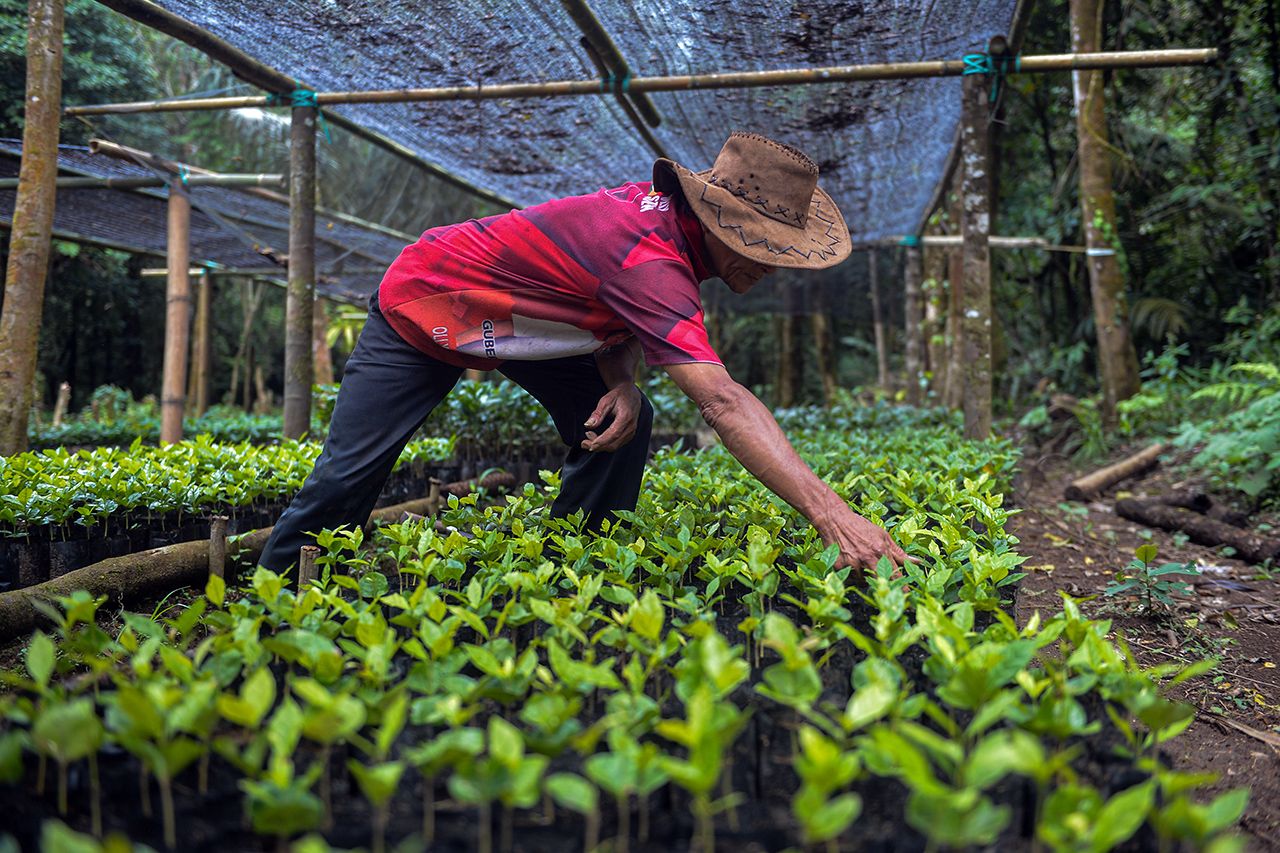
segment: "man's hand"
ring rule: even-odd
[[[601,398],[594,411],[584,423],[587,439],[581,442],[582,449],[594,452],[612,452],[630,442],[636,433],[638,418],[641,408],[641,393],[633,383],[616,387],[609,391]],[[596,430],[607,421],[609,426],[597,435]]]
[[[834,567],[841,568],[848,566],[863,569],[874,569],[881,556],[887,556],[899,569],[911,559],[883,528],[855,513],[842,503],[828,516],[813,521],[825,545],[837,544],[841,552]]]

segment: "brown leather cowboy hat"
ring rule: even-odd
[[[704,227],[739,255],[768,266],[813,269],[829,268],[845,260],[851,252],[850,236],[842,215],[827,193],[817,186],[818,166],[799,150],[754,133],[737,131],[730,135],[711,169],[696,173],[666,158],[657,159],[653,168],[653,186],[659,192],[671,194],[678,189]]]

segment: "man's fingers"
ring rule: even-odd
[[[613,408],[613,398],[607,395],[599,401],[599,402],[592,413],[583,424],[587,428],[598,426],[604,418]]]

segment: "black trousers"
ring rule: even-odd
[[[325,445],[311,474],[276,525],[259,562],[277,573],[297,563],[300,547],[314,542],[314,534],[325,528],[365,523],[405,444],[458,381],[463,369],[436,360],[410,346],[391,328],[380,311],[376,292],[370,301],[369,317],[344,372]],[[505,361],[499,370],[529,392],[548,410],[564,443],[570,448],[562,469],[561,490],[552,506],[552,514],[564,516],[582,508],[597,523],[609,510],[634,510],[648,453],[654,411],[644,396],[635,436],[627,445],[612,453],[584,451],[579,444],[585,437],[584,423],[607,390],[591,355],[542,361]]]

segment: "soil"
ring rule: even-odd
[[[1245,785],[1253,791],[1239,828],[1249,836],[1248,850],[1280,851],[1280,567],[1251,565],[1167,531],[1143,528],[1114,514],[1117,497],[1160,496],[1187,489],[1209,491],[1203,483],[1173,467],[1162,467],[1119,484],[1089,504],[1065,502],[1064,486],[1085,471],[1071,469],[1057,456],[1038,460],[1029,454],[1009,502],[1021,510],[1006,526],[1020,541],[1016,550],[1027,557],[1015,615],[1022,624],[1037,610],[1056,610],[1058,589],[1086,599],[1081,607],[1088,616],[1113,619],[1113,633],[1126,642],[1144,666],[1217,657],[1221,662],[1214,671],[1171,688],[1170,695],[1198,708],[1196,723],[1163,747],[1177,769],[1215,772],[1222,775],[1206,792],[1214,795]],[[1172,609],[1158,604],[1148,613],[1138,599],[1103,594],[1117,571],[1128,565],[1136,548],[1148,541],[1158,546],[1157,562],[1194,563],[1200,576],[1187,576],[1192,594],[1176,597]],[[1270,524],[1272,537],[1280,527],[1276,516],[1254,515],[1247,523],[1255,529]],[[1118,452],[1112,462],[1128,454]]]

